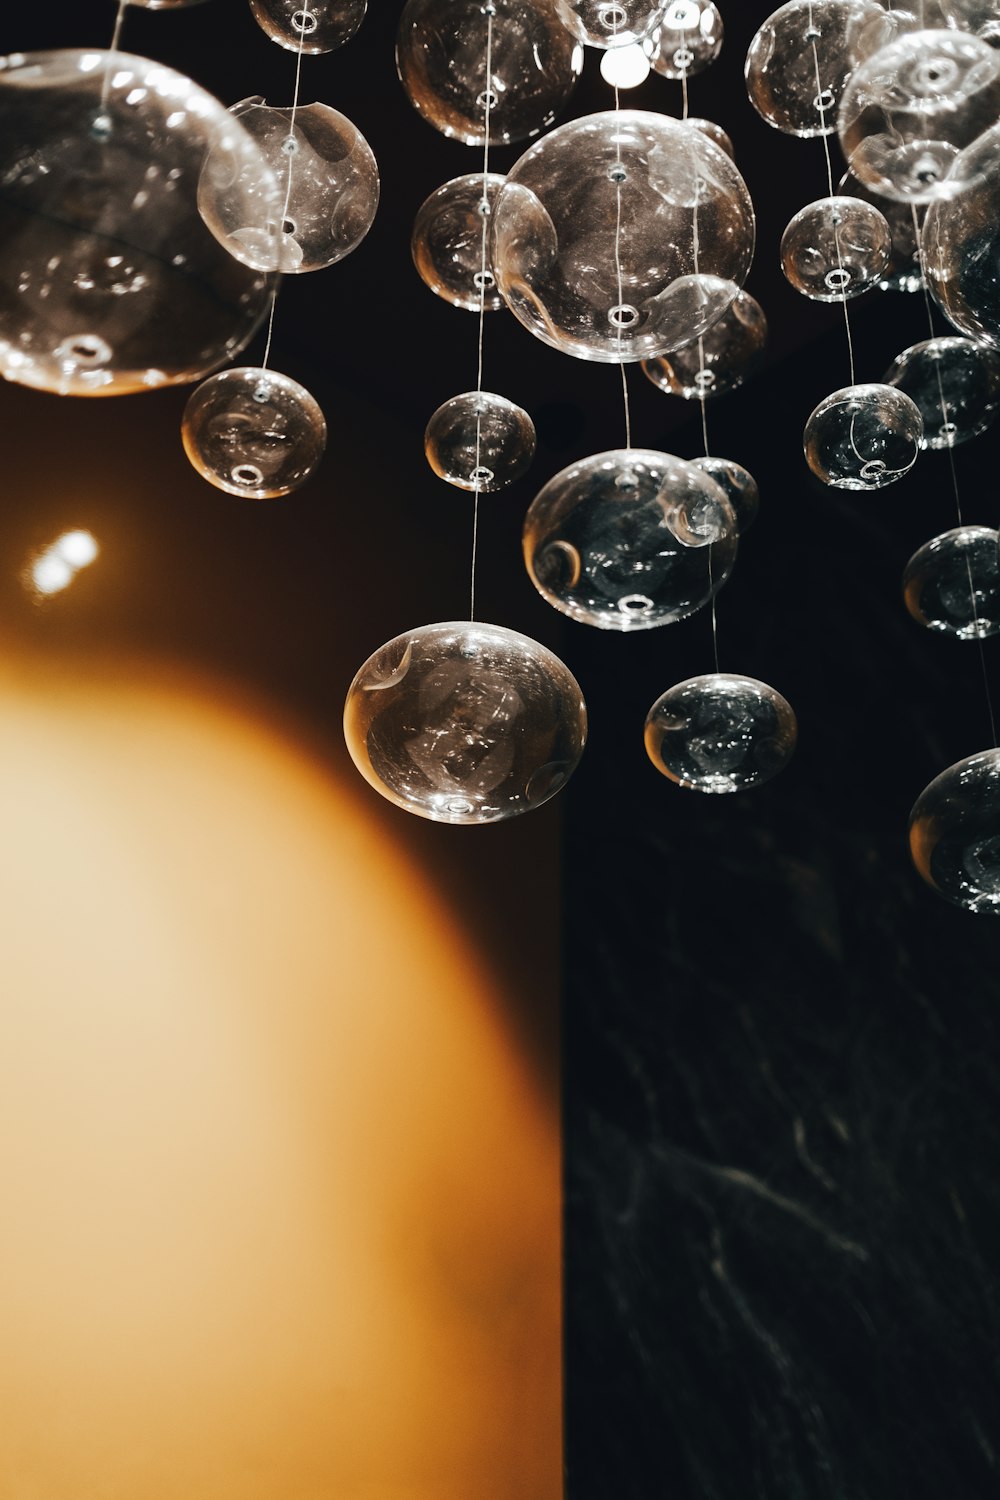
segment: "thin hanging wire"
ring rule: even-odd
[[[476,426],[470,582],[470,621],[475,620],[475,595],[481,474],[482,402],[484,358],[484,336],[488,263],[488,243],[490,208],[489,199],[489,167],[491,110],[494,97],[492,87],[492,59],[493,19],[497,9],[492,2],[486,5],[487,24],[484,102],[484,137],[482,198],[479,206],[482,220],[480,261],[476,405]]]
[[[289,133],[284,146],[288,161],[284,198],[278,232],[278,245],[282,246],[289,210],[293,178],[294,161],[298,146],[295,134],[295,124],[300,94],[301,69],[307,20],[312,0],[303,0],[299,43],[297,51],[293,96],[289,125]],[[265,349],[261,362],[261,369],[267,369],[270,355],[278,290],[277,284],[272,291]]]
[[[101,105],[103,111],[106,107],[110,89],[111,71],[115,56],[118,52],[121,32],[129,0],[119,0],[111,41],[108,51],[108,62],[105,68],[102,82]],[[105,125],[110,128],[110,120]]]
[[[820,115],[821,135],[825,158],[828,190],[830,200],[835,198],[831,155],[828,136],[826,132],[826,113],[834,101],[824,89],[821,82],[818,54],[815,35],[810,35],[810,40],[814,66],[814,77],[816,93],[814,102]],[[846,295],[841,297],[847,345],[851,387],[856,384],[854,350]],[[844,271],[840,243],[840,226],[834,221],[834,239],[838,272],[843,285]],[[815,31],[812,2],[808,9],[808,29],[810,34]]]
[[[624,309],[623,275],[621,259],[622,185],[625,175],[621,157],[621,131],[615,130],[616,161],[614,172],[616,195],[616,216],[614,250],[617,292],[617,326],[618,360],[622,390],[625,432],[625,448],[632,449],[631,429],[630,404],[622,341]],[[616,116],[620,113],[620,88],[614,84],[614,105]]]

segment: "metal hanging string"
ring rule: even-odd
[[[289,210],[292,187],[294,160],[298,147],[295,135],[295,123],[300,94],[301,69],[307,20],[312,0],[303,0],[301,15],[299,43],[297,53],[292,107],[289,123],[289,133],[284,146],[288,161],[284,199],[278,231],[278,245],[282,246]],[[272,290],[266,342],[260,368],[267,369],[270,355],[278,290],[277,284]],[[279,271],[281,258],[279,254]]]

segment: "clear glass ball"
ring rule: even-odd
[[[352,38],[364,20],[367,8],[367,0],[250,0],[250,9],[259,26],[272,41],[289,51],[311,55],[326,53],[336,49]]]
[[[616,48],[632,45],[643,40],[655,29],[665,0],[556,0],[556,7],[561,20],[579,43],[602,49]]]
[[[420,116],[445,135],[475,146],[485,144],[488,103],[490,142],[497,145],[526,140],[548,128],[565,105],[582,70],[583,50],[563,23],[554,0],[492,0],[492,79],[486,80],[488,9],[486,0],[407,0],[400,21],[396,46],[396,67],[407,97]]]
[[[239,264],[227,250],[225,227],[199,212],[198,183],[204,157],[211,148],[236,180],[248,213],[277,201],[277,183],[251,138],[217,101],[187,78],[160,64],[128,54],[94,50],[20,54],[0,59],[0,371],[15,382],[66,395],[109,396],[197,380],[247,345],[268,308],[270,279]]]
[[[725,36],[722,19],[714,0],[669,0],[656,27],[646,44],[652,67],[662,76],[675,81],[703,72],[720,54]]]
[[[917,871],[935,891],[958,906],[973,912],[997,912],[1000,908],[1000,750],[991,749],[963,759],[940,774],[922,792],[911,811],[909,829],[910,853]]]
[[[761,305],[747,292],[740,292],[723,315],[696,341],[659,358],[642,361],[642,369],[651,382],[666,393],[688,400],[709,399],[739,388],[759,362],[767,340],[767,321]]]
[[[756,481],[746,468],[732,460],[711,456],[703,456],[692,460],[693,464],[711,476],[724,492],[734,512],[739,534],[743,535],[753,523],[759,512],[759,491]]]
[[[804,433],[804,451],[810,469],[823,482],[834,487],[856,490],[880,489],[902,477],[915,463],[923,435],[923,424],[918,406],[895,386],[872,383],[846,387],[831,394],[818,405],[809,418]]]
[[[924,268],[930,290],[951,323],[968,336],[1000,350],[1000,125],[996,125],[959,154],[949,173],[949,199],[930,205],[923,228]]]
[[[688,679],[667,690],[652,706],[646,718],[644,736],[648,756],[658,770],[684,788],[721,795],[765,783],[784,768],[793,754],[797,739],[797,721],[789,704],[775,689],[753,678],[717,672]]]
[[[537,590],[559,611],[587,625],[624,632],[666,625],[690,615],[707,603],[729,576],[736,557],[738,530],[735,516],[723,490],[707,473],[682,459],[649,450],[632,449],[607,451],[573,464],[554,476],[535,497],[525,517],[523,542],[526,567]]]
[[[230,494],[254,499],[271,498],[290,493],[306,482],[316,470],[326,448],[327,428],[321,408],[309,392],[290,378],[268,369],[245,367],[226,370],[201,383],[188,400],[182,419],[182,439],[186,454],[196,470],[210,483]]]
[[[540,806],[561,789],[579,762],[586,741],[586,709],[579,685],[564,664],[542,645],[509,629],[477,622],[449,622],[412,629],[385,644],[365,662],[350,685],[343,723],[348,749],[361,775],[383,796],[406,811],[437,822],[471,825],[501,821]]]
[[[792,286],[804,296],[823,302],[842,302],[859,296],[875,287],[888,266],[892,245],[891,231],[885,218],[878,208],[859,199],[835,195],[807,205],[794,216],[784,231],[780,248],[782,271]]]
[[[921,447],[938,449],[956,446],[977,436],[992,424],[1000,407],[1000,354],[963,337],[939,337],[917,343],[901,353],[886,372],[885,381],[905,392],[918,406],[925,426]]]
[[[536,436],[534,426],[528,413],[507,398],[484,391],[458,395],[443,403],[432,415],[425,432],[425,453],[430,466],[439,477],[461,489],[489,493],[501,490],[516,482],[529,468],[536,450]]]
[[[827,136],[836,130],[836,112],[846,81],[868,53],[886,44],[896,33],[897,27],[876,0],[792,0],[767,17],[749,46],[745,67],[746,88],[752,104],[767,123],[783,132],[801,137]]]
[[[903,589],[906,607],[915,620],[930,629],[947,633],[963,640],[981,639],[1000,633],[1000,564],[998,560],[998,531],[982,526],[961,526],[934,538],[919,549],[910,559],[904,572]]]
[[[842,178],[837,191],[842,196],[859,199],[874,206],[883,216],[888,224],[891,238],[889,259],[877,283],[879,290],[911,293],[922,290],[924,284],[913,214],[918,214],[918,224],[924,210],[908,203],[900,203],[879,196],[848,172]]]
[[[447,182],[430,194],[418,210],[411,238],[411,254],[418,273],[432,291],[457,307],[478,312],[482,301],[486,311],[500,310],[505,304],[496,287],[487,234],[485,273],[483,269],[483,221],[491,217],[498,193],[505,180],[503,174],[487,173],[484,192],[484,174],[478,173],[460,177]]]
[[[582,359],[615,362],[652,358],[705,333],[730,305],[749,269],[754,243],[754,214],[746,186],[731,160],[704,134],[666,116],[634,109],[588,115],[560,127],[530,148],[513,167],[499,193],[493,216],[492,260],[500,292],[518,320],[542,341]]]

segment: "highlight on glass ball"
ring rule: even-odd
[[[528,413],[504,397],[486,391],[465,393],[443,403],[432,415],[425,433],[425,453],[433,471],[448,483],[465,490],[490,493],[507,488],[526,472],[534,457],[536,446],[535,428]]]
[[[227,493],[253,499],[277,498],[298,489],[314,474],[326,448],[327,430],[322,410],[309,392],[289,377],[267,369],[247,367],[226,370],[204,381],[189,397],[182,420],[182,442],[189,460],[203,478]]]
[[[617,90],[627,90],[637,87],[647,79],[651,70],[650,62],[642,46],[636,43],[626,47],[614,47],[605,49],[601,54],[600,73],[605,82]]]
[[[509,629],[478,622],[449,622],[413,629],[386,643],[357,672],[347,695],[344,718],[346,744],[361,775],[383,796],[406,811],[434,821],[455,824],[485,824],[507,819],[542,805],[560,790],[577,766],[586,742],[587,712],[578,683],[563,663],[542,645]]]
[[[754,243],[754,214],[746,186],[731,160],[704,134],[666,116],[634,109],[588,115],[558,128],[529,149],[509,172],[493,212],[492,261],[500,293],[519,321],[545,343],[582,359],[613,362],[651,358],[690,342],[709,329],[733,302],[749,269]]]
[[[797,722],[789,703],[773,687],[750,677],[716,672],[688,679],[667,690],[652,706],[646,718],[644,736],[647,753],[655,768],[682,787],[710,794],[727,794],[760,785],[779,773],[788,764],[797,743]]]
[[[533,584],[550,604],[576,621],[603,629],[625,632],[670,624],[700,610],[728,578],[736,558],[738,531],[735,515],[723,490],[709,474],[683,459],[650,450],[628,449],[603,452],[568,466],[543,486],[526,513],[523,538],[525,563]]]
[[[499,310],[505,305],[496,286],[487,236],[486,269],[483,268],[483,221],[491,216],[504,176],[496,173],[485,174],[480,172],[450,180],[430,194],[418,210],[411,237],[411,254],[417,270],[425,284],[436,294],[460,309],[479,312],[481,304],[487,312]]]
[[[923,437],[923,424],[919,409],[907,395],[892,385],[869,383],[842,388],[824,399],[809,417],[804,434],[804,451],[809,467],[818,478],[830,486],[854,490],[875,490],[896,481],[908,472],[916,460]]]
[[[842,178],[838,188],[839,195],[869,203],[881,213],[889,227],[891,239],[889,259],[877,281],[878,290],[911,293],[922,290],[924,283],[912,205],[878,197],[871,189],[847,172]]]
[[[475,146],[485,144],[488,112],[490,143],[500,145],[529,139],[551,126],[567,101],[583,68],[583,49],[561,19],[556,0],[492,0],[491,77],[485,76],[489,13],[482,0],[407,0],[400,19],[396,47],[396,68],[408,100],[423,119],[445,135]]]
[[[911,811],[909,829],[910,853],[917,871],[937,893],[961,908],[978,913],[997,912],[1000,907],[1000,750],[991,749],[963,759],[940,774],[922,792]]]
[[[602,49],[616,49],[636,44],[648,36],[656,27],[663,8],[663,0],[556,0],[556,7],[561,20],[579,43]]]
[[[782,271],[792,286],[804,296],[821,302],[840,302],[857,297],[876,286],[888,267],[892,246],[891,230],[883,214],[873,204],[845,196],[833,196],[807,205],[794,216],[784,231],[780,249]]]
[[[667,79],[680,80],[702,72],[719,56],[723,45],[724,31],[722,19],[714,0],[670,0],[662,12],[657,26],[645,44],[654,70]]]
[[[248,214],[277,203],[277,183],[252,139],[211,95],[169,67],[124,53],[67,50],[0,57],[0,286],[0,374],[16,382],[65,395],[111,396],[196,380],[239,352],[254,334],[268,308],[269,278],[236,262],[226,247],[226,226],[200,215],[196,192],[203,161],[210,148],[240,185],[239,192]]]
[[[959,154],[949,173],[949,201],[930,204],[922,234],[925,270],[929,289],[951,323],[964,334],[1000,350],[1000,124],[991,129]]]
[[[685,122],[689,128],[697,129],[707,136],[731,159],[735,161],[735,152],[732,141],[724,129],[715,122],[702,117],[689,116]]]
[[[926,628],[952,635],[962,640],[982,639],[1000,633],[1000,565],[998,561],[998,531],[982,526],[966,525],[951,530],[930,540],[911,557],[904,572],[903,589],[906,606],[911,616]]]
[[[698,339],[686,346],[654,359],[642,361],[642,369],[649,380],[665,393],[689,400],[705,400],[722,395],[740,387],[760,362],[767,339],[767,321],[761,305],[748,293],[740,292],[723,315]]]
[[[259,26],[272,41],[287,50],[308,55],[318,55],[334,50],[350,40],[358,30],[366,15],[367,0],[250,0],[250,9]]]
[[[920,409],[924,427],[921,447],[938,449],[952,447],[970,440],[983,432],[995,421],[1000,403],[1000,354],[969,339],[955,336],[934,338],[920,342],[903,351],[893,362],[884,380],[905,392]]]
[[[739,534],[743,535],[756,519],[759,512],[759,491],[756,481],[746,468],[730,459],[707,455],[692,460],[693,464],[711,476],[724,492],[733,510]]]
[[[126,0],[126,3],[134,7],[155,10],[187,7],[203,3],[205,0]]]

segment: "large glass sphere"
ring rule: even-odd
[[[664,0],[555,0],[557,11],[562,21],[579,43],[603,49],[633,45],[645,38],[656,26],[663,8]]]
[[[462,489],[490,493],[506,488],[522,476],[531,464],[536,448],[535,428],[528,413],[507,398],[484,391],[465,393],[443,403],[432,415],[425,433],[425,452],[430,466],[443,480]]]
[[[500,291],[517,318],[542,341],[580,358],[610,362],[650,358],[691,341],[707,330],[732,302],[749,269],[754,243],[754,215],[747,188],[731,160],[706,135],[669,117],[636,110],[591,114],[560,127],[532,147],[515,163],[498,195],[493,218],[492,262]]]
[[[810,468],[823,482],[834,487],[856,490],[880,489],[902,477],[915,463],[923,435],[923,423],[916,403],[894,386],[872,383],[846,387],[831,394],[816,407],[807,422],[804,434],[804,452]]]
[[[488,9],[483,0],[407,0],[400,20],[396,48],[396,65],[404,90],[419,115],[444,134],[473,145],[485,144],[488,103],[490,143],[503,144],[530,139],[551,125],[566,102],[582,69],[583,51],[560,18],[555,0],[492,0],[491,78],[486,78]]]
[[[22,54],[0,59],[0,374],[22,384],[70,395],[115,395],[198,379],[243,348],[255,332],[268,306],[270,283],[264,275],[240,265],[224,247],[226,227],[198,212],[198,182],[205,156],[211,149],[240,183],[239,196],[248,215],[275,208],[278,185],[251,138],[217,101],[191,81],[163,65],[126,54],[92,50]]]
[[[892,245],[891,232],[884,216],[875,206],[855,198],[834,196],[809,204],[794,216],[784,231],[780,249],[782,270],[791,285],[810,299],[825,302],[839,302],[857,297],[876,286],[888,266]]]
[[[918,226],[924,210],[911,204],[892,201],[878,195],[848,172],[843,175],[837,191],[842,196],[859,199],[872,205],[883,215],[889,228],[891,239],[889,259],[877,282],[878,288],[883,291],[914,292],[920,291],[924,285],[914,217],[916,212]]]
[[[959,154],[949,173],[949,199],[929,206],[923,229],[924,266],[929,288],[950,321],[964,334],[1000,350],[1000,125],[996,125]]]
[[[212,484],[230,494],[256,499],[280,496],[299,488],[315,471],[325,451],[327,429],[322,410],[310,393],[290,378],[267,369],[246,367],[226,370],[200,384],[187,401],[182,423],[182,439],[187,456],[197,471]]]
[[[909,613],[923,626],[968,640],[985,638],[1000,633],[1000,565],[998,561],[998,531],[982,526],[961,526],[934,538],[919,549],[909,560],[903,576],[904,599]]]
[[[351,684],[345,705],[344,726],[348,749],[362,776],[387,799],[407,811],[435,821],[456,824],[480,824],[504,820],[543,804],[563,786],[579,762],[586,739],[586,711],[579,685],[564,664],[542,645],[508,629],[476,622],[450,622],[410,630],[385,644],[364,663]]]
[[[763,353],[767,337],[767,321],[760,304],[747,292],[740,292],[723,315],[698,339],[686,346],[655,359],[642,361],[642,369],[651,382],[665,392],[689,400],[713,398],[738,388],[757,365]]]
[[[896,26],[876,0],[792,0],[775,11],[762,25],[751,42],[745,65],[746,86],[751,102],[768,125],[801,138],[832,134],[835,129],[837,107],[848,78],[868,51],[882,46],[895,35]]]
[[[781,771],[790,759],[797,741],[796,717],[787,701],[769,685],[748,677],[717,672],[685,680],[671,688],[654,703],[646,718],[644,736],[647,753],[658,770],[681,786],[706,793],[730,793],[763,783]]]
[[[628,631],[669,624],[701,609],[730,574],[737,550],[737,522],[724,492],[708,474],[682,459],[649,450],[631,449],[605,452],[566,467],[545,485],[528,509],[524,526],[524,555],[528,572],[537,589],[554,607],[578,621],[604,629]]]
[[[724,33],[722,19],[714,0],[669,0],[659,19],[658,23],[645,45],[653,67],[661,76],[677,80],[692,76],[706,69],[718,56],[723,45]]]
[[[996,418],[1000,402],[1000,355],[969,339],[958,337],[939,337],[917,343],[901,353],[886,372],[885,381],[905,392],[919,407],[925,427],[921,447],[939,449],[953,446],[970,440],[987,429]]]
[[[959,151],[995,123],[1000,112],[1000,56],[984,40],[958,31],[917,31],[898,38],[860,64],[845,87],[838,115],[838,132],[851,172],[886,198],[925,204],[956,191],[948,172]]]
[[[249,0],[252,14],[266,35],[277,44],[290,51],[311,55],[326,53],[340,47],[357,32],[366,14],[368,0]]]
[[[693,464],[711,476],[724,492],[734,512],[739,534],[743,535],[757,517],[759,510],[759,491],[756,481],[746,468],[732,460],[713,456],[705,456],[692,459]]]
[[[974,912],[997,912],[1000,908],[1000,750],[990,749],[962,760],[939,775],[922,792],[911,811],[909,830],[910,851],[916,869],[932,888],[954,904]]]
[[[496,287],[487,235],[486,271],[483,271],[483,220],[491,216],[498,192],[505,179],[501,174],[487,173],[484,192],[484,173],[461,176],[447,182],[430,194],[418,210],[411,238],[411,251],[414,263],[422,279],[431,290],[455,306],[478,313],[481,302],[487,311],[498,310],[505,305]]]

